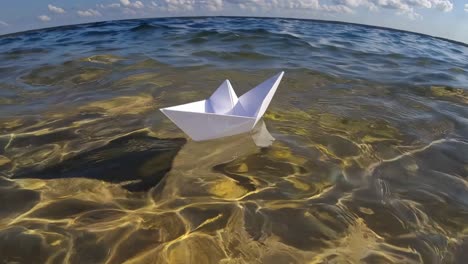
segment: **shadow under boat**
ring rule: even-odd
[[[166,173],[171,170],[172,162],[179,151],[186,142],[185,138],[166,139],[162,139],[149,136],[146,132],[136,132],[113,140],[104,146],[88,151],[80,153],[57,164],[52,164],[41,169],[36,168],[32,169],[25,168],[11,177],[14,178],[33,178],[46,179],[69,178],[88,178],[100,180],[112,183],[121,184],[123,188],[133,192],[138,191],[146,191],[155,186],[161,181]]]
[[[59,163],[46,165],[41,168],[23,168],[14,174],[11,178],[31,178],[48,179],[71,178],[86,178],[100,180],[120,185],[129,191],[134,192],[147,191],[158,184],[172,168],[175,158],[187,142],[185,138],[162,139],[150,136],[147,131],[133,133],[113,140],[101,147],[80,153]],[[270,146],[275,139],[271,135],[266,128],[265,123],[261,120],[251,133],[221,139],[204,143],[200,142],[193,142],[187,145],[188,149],[184,153],[188,151],[193,163],[185,159],[182,167],[178,162],[174,165],[190,170],[194,167],[203,167],[207,164],[212,168],[217,165],[226,161],[219,157],[228,154],[232,157],[232,150],[229,143],[233,143],[237,148],[250,149],[243,144],[247,143],[257,148],[264,148]],[[210,159],[214,164],[206,163],[205,158]],[[204,154],[196,152],[204,148]],[[239,142],[240,138],[243,143]]]

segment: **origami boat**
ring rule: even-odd
[[[212,95],[208,99],[160,109],[166,116],[191,138],[195,141],[201,141],[224,137],[248,132],[252,130],[264,114],[268,107],[275,93],[285,72],[280,72],[239,97],[238,98],[229,80],[225,80]]]

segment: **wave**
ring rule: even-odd
[[[152,31],[153,30],[159,30],[163,29],[165,30],[172,29],[174,28],[166,25],[159,25],[146,23],[142,23],[130,29],[131,32]]]
[[[193,56],[204,57],[215,58],[229,61],[230,60],[266,60],[275,59],[275,57],[270,55],[266,55],[261,53],[250,51],[225,52],[213,51],[200,51],[192,53]]]

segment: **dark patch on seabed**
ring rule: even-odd
[[[130,191],[146,191],[157,185],[171,168],[172,162],[177,153],[184,144],[186,140],[182,138],[176,139],[160,139],[148,136],[147,133],[141,132],[124,136],[120,138],[114,139],[104,146],[84,152],[72,157],[66,159],[56,164],[42,164],[41,169],[33,168],[23,168],[11,177],[14,178],[36,178],[43,179],[74,178],[72,177],[95,179],[113,183],[122,184],[122,187]]]

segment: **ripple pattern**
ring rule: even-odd
[[[210,17],[206,18],[173,18],[114,21],[47,29],[0,36],[0,263],[366,263],[466,263],[468,242],[468,49],[466,45],[422,35],[357,25],[302,20]],[[280,69],[287,73],[263,121],[275,140],[269,147],[258,147],[249,134],[204,142],[192,142],[159,112],[159,108],[206,98],[224,79],[229,78],[240,94]]]

